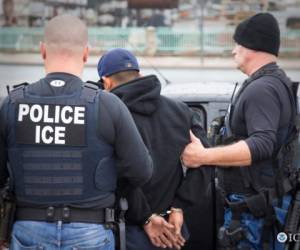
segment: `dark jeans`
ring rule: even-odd
[[[105,229],[103,225],[99,224],[77,223],[66,223],[64,224],[60,222],[54,223],[31,221],[16,221],[13,227],[12,238],[10,249],[13,250],[83,250],[114,250],[115,246],[114,237],[112,231]]]

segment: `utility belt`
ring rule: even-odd
[[[15,220],[28,220],[37,221],[56,222],[61,221],[64,223],[78,222],[87,223],[103,224],[107,223],[111,223],[115,221],[114,210],[110,208],[100,209],[88,209],[69,207],[57,207],[51,206],[47,208],[17,207],[15,218]]]

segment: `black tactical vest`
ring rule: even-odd
[[[20,87],[10,92],[7,116],[7,137],[9,165],[12,172],[14,183],[14,191],[18,201],[34,204],[60,205],[79,204],[90,201],[100,201],[114,195],[116,184],[116,171],[112,146],[98,137],[96,131],[101,124],[98,118],[98,109],[101,104],[101,91],[90,88],[84,87],[70,95],[60,96],[41,96],[37,93],[28,93],[27,87]]]

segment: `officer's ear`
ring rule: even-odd
[[[89,55],[89,46],[87,46],[84,48],[83,55],[83,62],[86,63]]]
[[[40,42],[40,53],[41,55],[43,60],[47,59],[46,58],[46,47],[44,42]]]
[[[113,87],[114,89],[114,85],[115,85],[113,81],[110,77],[106,77],[104,76],[103,75],[102,80],[104,87],[105,90],[110,91]]]

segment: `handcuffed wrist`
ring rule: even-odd
[[[180,208],[175,208],[173,207],[170,209],[172,213],[175,212],[179,213],[183,213],[183,210]]]
[[[144,225],[145,225],[149,224],[154,217],[159,216],[158,214],[154,213],[153,214],[152,213],[144,223]]]

